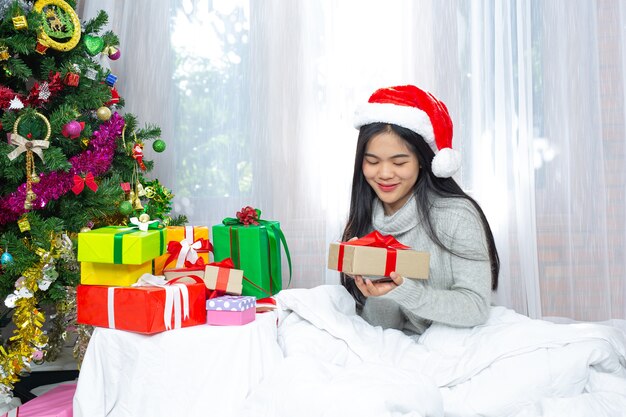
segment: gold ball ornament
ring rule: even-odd
[[[140,215],[138,219],[139,219],[140,222],[144,223],[150,221],[150,216],[146,213],[144,213]]]
[[[91,231],[92,229],[86,226],[84,228],[83,226],[80,230],[81,233],[85,233]]]
[[[99,120],[104,121],[108,121],[111,117],[112,114],[110,109],[107,107],[103,106],[99,108],[98,108],[96,112],[96,115]]]
[[[40,178],[36,173],[32,173],[31,176],[31,182],[36,184],[40,182]]]
[[[63,0],[37,0],[33,7],[33,10],[42,14],[42,17],[45,21],[41,28],[39,28],[38,41],[43,45],[59,51],[68,51],[74,48],[80,40],[81,32],[80,20],[73,7]],[[51,37],[58,33],[71,38],[66,42],[58,42]],[[71,24],[64,25],[59,18],[57,12],[60,10],[70,20]],[[54,37],[59,39],[59,35]]]

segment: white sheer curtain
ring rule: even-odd
[[[626,241],[624,91],[626,5],[620,1],[338,1],[237,0],[85,1],[79,4],[84,19],[93,16],[101,7],[110,12],[111,28],[120,35],[122,58],[110,64],[129,110],[143,122],[160,124],[168,149],[164,154],[150,154],[157,164],[153,174],[176,193],[176,210],[188,215],[191,223],[212,225],[248,204],[262,209],[264,218],[280,220],[293,255],[295,288],[338,282],[338,274],[325,268],[327,244],[339,237],[347,213],[356,131],[351,126],[352,109],[378,87],[412,82],[432,92],[447,103],[455,123],[455,146],[465,157],[457,180],[483,207],[493,228],[502,262],[500,288],[493,300],[532,317],[566,317],[579,320],[625,319]]]

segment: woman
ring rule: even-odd
[[[373,325],[401,330],[408,334],[421,334],[433,322],[462,327],[469,327],[484,323],[488,316],[491,292],[497,288],[499,260],[491,230],[483,212],[477,203],[463,191],[451,177],[460,165],[460,156],[452,147],[452,123],[445,105],[430,94],[413,85],[379,89],[356,111],[355,126],[360,129],[356,152],[349,218],[343,234],[343,241],[377,230],[386,235],[392,235],[400,242],[416,250],[430,253],[430,271],[428,280],[405,279],[394,272],[388,282],[374,282],[366,277],[342,275],[341,282],[356,300],[362,317]]]

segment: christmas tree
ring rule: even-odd
[[[136,116],[119,113],[124,104],[114,85],[118,79],[102,63],[120,58],[119,39],[110,31],[101,32],[109,17],[103,12],[88,22],[81,22],[75,11],[75,1],[41,0],[34,2],[20,0],[0,4],[0,136],[8,139],[0,141],[0,292],[3,334],[0,363],[0,400],[8,398],[19,375],[28,371],[31,361],[54,360],[68,329],[74,328],[75,302],[75,288],[80,280],[80,267],[76,260],[76,236],[79,231],[100,226],[128,224],[129,217],[160,219],[165,225],[183,224],[186,218],[170,218],[172,193],[157,180],[148,180],[144,175],[152,169],[153,163],[143,158],[143,144],[151,140],[154,151],[161,152],[166,148],[157,126],[138,127]],[[84,330],[77,342],[75,353],[79,359],[86,345]]]

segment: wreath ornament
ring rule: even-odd
[[[49,47],[59,51],[68,51],[76,47],[80,40],[81,34],[80,21],[75,11],[69,4],[62,0],[37,0],[33,7],[34,10],[42,15],[42,25],[39,29],[37,51],[43,54]]]
[[[42,140],[31,140],[18,134],[18,126],[24,115],[20,115],[14,123],[13,131],[9,136],[9,142],[17,147],[7,155],[11,161],[18,157],[22,153],[26,152],[26,199],[24,203],[24,209],[29,211],[32,207],[32,202],[36,199],[36,195],[32,190],[32,183],[39,183],[40,179],[36,173],[35,168],[35,155],[39,157],[43,163],[44,159],[43,150],[49,148],[49,141],[51,134],[51,127],[47,118],[39,112],[35,112],[35,115],[43,120],[47,130],[46,137]]]

